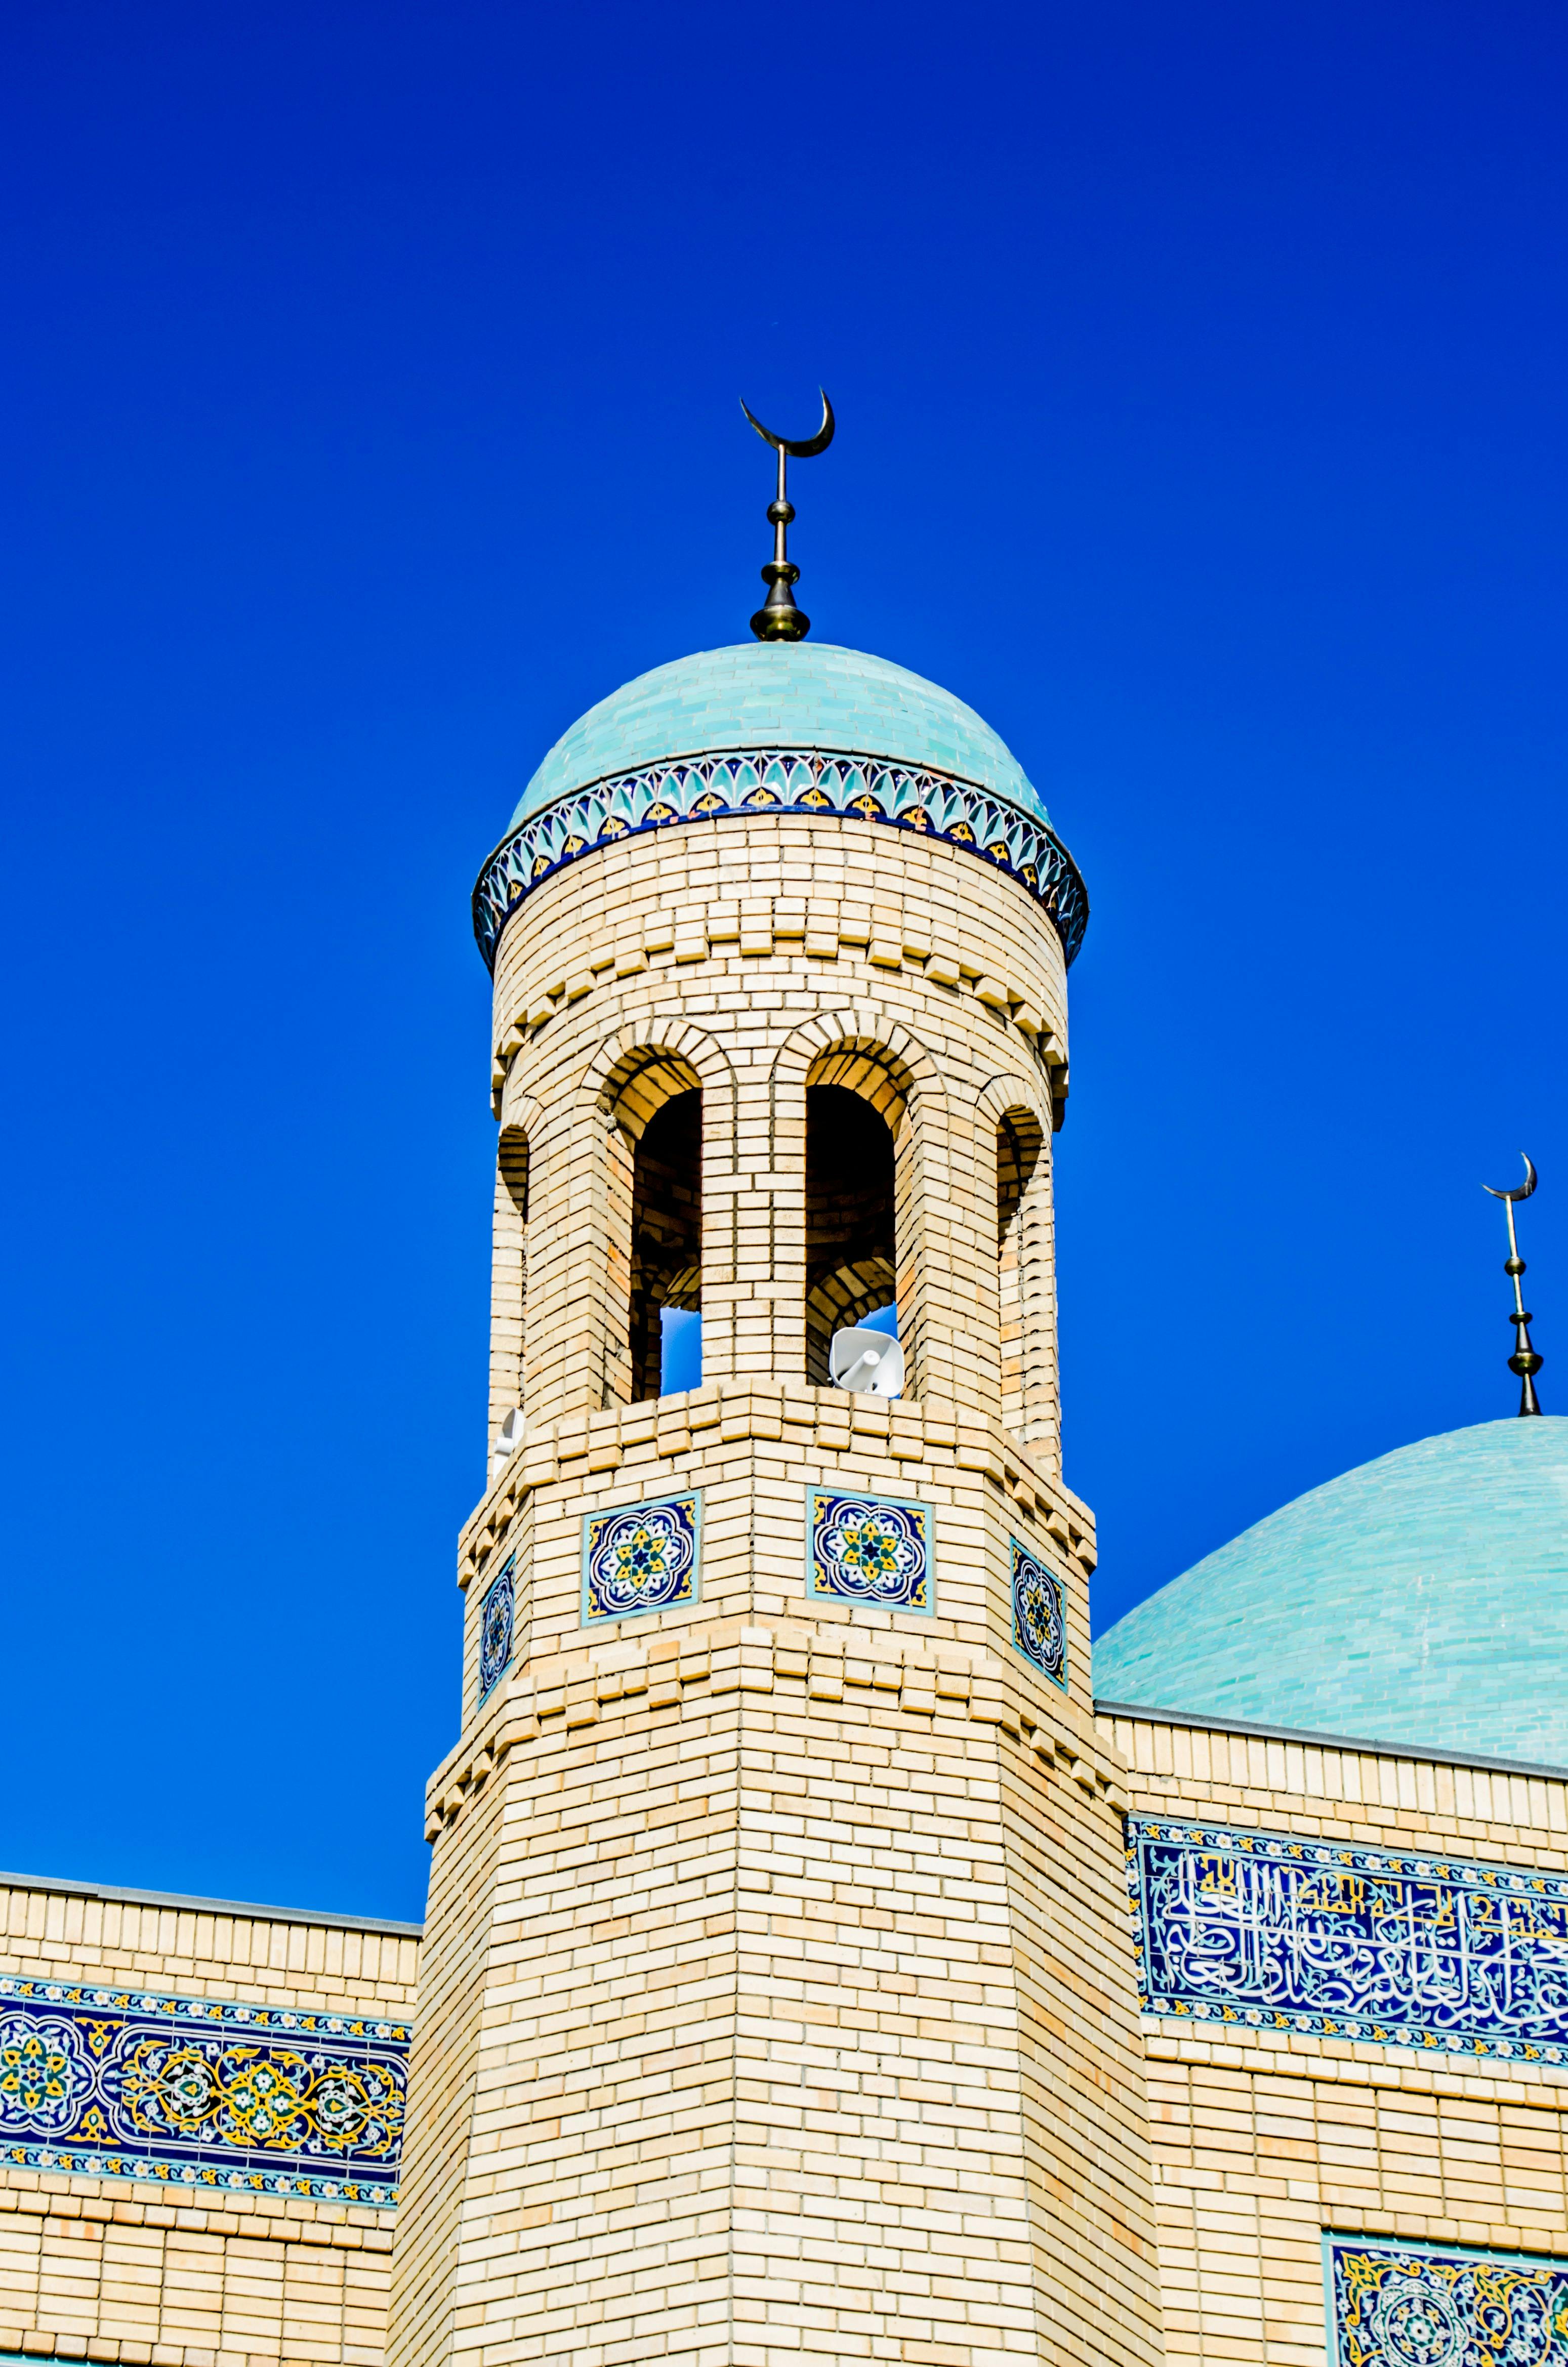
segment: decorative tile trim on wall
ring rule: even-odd
[[[1329,2234],[1323,2240],[1332,2367],[1568,2367],[1568,2261]]]
[[[1128,1882],[1137,1931],[1142,2011],[1246,2028],[1280,2029],[1528,2062],[1568,2064],[1568,1991],[1562,1976],[1568,1938],[1568,1874],[1389,1851],[1346,1842],[1131,1817],[1127,1820]]]
[[[384,2206],[396,2203],[410,2030],[406,2024],[324,2012],[204,1999],[14,1976],[0,1977],[0,2167],[154,2180],[176,2188],[262,2193]]]
[[[931,1508],[922,1502],[812,1488],[807,1491],[808,1522],[806,1590],[809,1596],[934,1615],[935,1603]]]
[[[1059,1581],[1040,1559],[1014,1537],[1009,1539],[1011,1557],[1011,1611],[1013,1641],[1017,1651],[1050,1680],[1064,1690],[1068,1688],[1066,1632],[1062,1594]]]
[[[483,1703],[510,1665],[514,1649],[516,1554],[510,1555],[483,1597],[480,1618],[479,1704]]]
[[[582,1618],[585,1625],[596,1625],[634,1615],[686,1607],[699,1600],[700,1491],[585,1515],[583,1523]]]
[[[1082,942],[1088,916],[1086,889],[1072,858],[1044,821],[978,784],[853,752],[763,748],[687,756],[597,781],[556,800],[526,821],[486,860],[472,895],[475,938],[491,969],[504,923],[530,890],[562,866],[602,846],[643,831],[763,813],[793,814],[851,823],[883,823],[940,839],[1017,877],[1051,918],[1070,966]]]

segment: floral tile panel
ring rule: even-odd
[[[695,1492],[586,1515],[583,1523],[582,1569],[582,1615],[585,1625],[593,1626],[631,1616],[684,1608],[699,1598],[700,1494]]]
[[[1332,2367],[1568,2367],[1568,2260],[1330,2234],[1324,2237],[1324,2269]]]
[[[1012,1637],[1015,1648],[1039,1670],[1063,1690],[1068,1689],[1067,1652],[1062,1591],[1053,1572],[1015,1538],[1009,1539]]]
[[[925,1503],[815,1488],[808,1491],[807,1594],[812,1597],[931,1615],[935,1609],[932,1512]]]
[[[0,2167],[151,2180],[185,2190],[255,2192],[374,2205],[396,2203],[410,2033],[407,2025],[340,2013],[176,1997],[59,1979],[0,1977]]]

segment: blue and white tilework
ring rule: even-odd
[[[562,867],[605,845],[645,831],[767,812],[892,826],[943,841],[1010,874],[1023,884],[1051,917],[1070,964],[1080,948],[1088,918],[1086,891],[1075,866],[1044,821],[972,783],[852,752],[822,752],[772,747],[684,759],[598,782],[549,805],[522,824],[487,860],[473,891],[475,939],[492,969],[502,929],[526,895]]]
[[[1324,2237],[1324,2269],[1332,2367],[1568,2367],[1568,2261],[1330,2234]]]
[[[1128,1884],[1135,1917],[1142,2010],[1246,2028],[1285,2030],[1530,2063],[1568,2064],[1568,1874],[1387,1851],[1352,1843],[1131,1817],[1127,1820]]]
[[[483,1597],[480,1616],[479,1703],[483,1704],[509,1667],[513,1655],[515,1614],[515,1556],[509,1556]]]
[[[935,1607],[931,1512],[924,1503],[824,1489],[808,1490],[807,1594],[888,1609],[932,1614]]]
[[[406,2024],[335,2013],[175,1997],[60,1979],[0,1976],[0,2167],[153,2180],[175,2188],[261,2193],[377,2205],[396,2203],[410,2033]]]
[[[1054,1683],[1067,1690],[1067,1649],[1062,1593],[1056,1577],[1032,1554],[1015,1538],[1009,1540],[1011,1555],[1011,1607],[1013,1643],[1019,1653]]]
[[[693,1493],[586,1515],[583,1523],[582,1617],[585,1625],[596,1625],[633,1615],[682,1608],[699,1599],[700,1496]]]

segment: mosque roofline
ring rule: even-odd
[[[1239,1720],[1220,1716],[1095,1698],[1094,1710],[1096,1716],[1305,1746],[1437,1765],[1459,1767],[1514,1776],[1568,1783],[1568,1767],[1489,1756],[1407,1742],[1382,1740]]]
[[[190,1895],[97,1885],[64,1879],[0,1872],[0,1888],[77,1897],[102,1902],[167,1908],[182,1912],[226,1915],[246,1920],[417,1939],[423,1937],[423,1923],[290,1908]]]

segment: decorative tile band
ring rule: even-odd
[[[1081,946],[1088,917],[1087,893],[1074,861],[1045,822],[980,786],[949,776],[853,752],[765,748],[689,755],[587,785],[545,808],[503,842],[483,866],[472,897],[474,934],[490,969],[505,923],[532,889],[564,866],[603,846],[645,831],[767,811],[890,825],[943,840],[1019,879],[1052,920],[1070,966]]]
[[[814,1489],[808,1490],[807,1593],[812,1596],[931,1615],[935,1611],[931,1512],[924,1503]]]
[[[406,2024],[346,2015],[169,1996],[46,1979],[0,1977],[0,2166],[154,2180],[181,2188],[256,2192],[386,2206],[396,2203],[410,2030]]]
[[[700,1495],[694,1493],[585,1515],[583,1523],[582,1618],[586,1626],[640,1614],[684,1607],[698,1601],[699,1593]]]
[[[1142,2010],[1244,2027],[1286,2030],[1523,2061],[1568,2064],[1568,1988],[1562,1974],[1568,1940],[1568,1873],[1487,1865],[1444,1856],[1407,1854],[1345,1842],[1132,1818],[1127,1818],[1128,1881],[1137,1932]]]
[[[1568,2367],[1568,2263],[1513,2254],[1412,2245],[1392,2240],[1344,2237],[1330,2232],[1324,2238],[1325,2287],[1334,2367]]]
[[[482,1705],[510,1665],[514,1648],[516,1554],[509,1556],[483,1598],[480,1619],[479,1702]]]
[[[1062,1592],[1059,1581],[1041,1561],[1015,1538],[1010,1538],[1012,1635],[1016,1650],[1063,1691],[1067,1689],[1067,1651]]]

